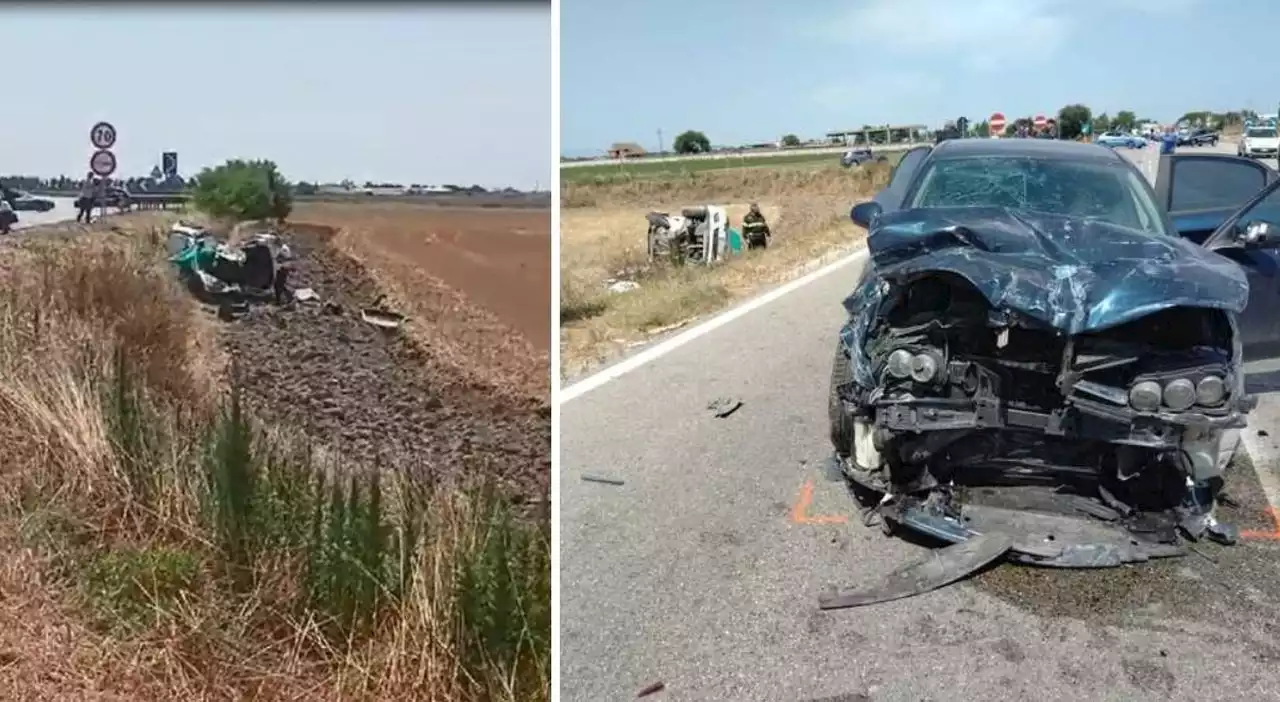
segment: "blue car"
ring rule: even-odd
[[[1110,149],[1068,141],[1017,139],[958,139],[906,151],[883,191],[851,210],[851,220],[866,229],[869,258],[845,305],[848,315],[837,336],[827,408],[836,463],[886,524],[957,544],[977,537],[1004,538],[1002,556],[1019,562],[1058,567],[1104,567],[1181,554],[1185,538],[1236,542],[1235,530],[1212,517],[1221,471],[1229,455],[1228,429],[1244,426],[1256,401],[1246,389],[1244,359],[1280,358],[1280,329],[1275,313],[1280,287],[1280,173],[1250,159],[1202,152],[1161,156],[1153,188],[1135,165]],[[1164,524],[1155,539],[1129,532],[1128,515],[1116,518],[1097,506]],[[844,606],[850,599],[837,597],[823,606]]]
[[[1114,132],[1107,132],[1097,137],[1095,143],[1111,148],[1122,147],[1142,149],[1146,146],[1146,140],[1141,137]]]

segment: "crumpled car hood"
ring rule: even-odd
[[[955,273],[971,282],[996,309],[1010,309],[1071,334],[1102,330],[1169,308],[1181,306],[1222,309],[1237,314],[1246,306],[1249,290],[1245,273],[1237,263],[1178,237],[1158,235],[1093,220],[994,208],[928,208],[887,213],[880,218],[869,234],[868,246],[874,268],[881,278],[896,280],[931,271]]]

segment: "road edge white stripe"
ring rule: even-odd
[[[866,248],[860,249],[807,274],[783,284],[653,346],[601,370],[561,390],[556,399],[556,405],[563,404],[643,366],[698,338],[811,283],[864,258],[868,255]]]

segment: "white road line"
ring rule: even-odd
[[[581,380],[566,388],[562,388],[557,399],[557,404],[563,404],[649,363],[694,340],[780,298],[851,264],[864,260],[868,253],[865,248],[844,257],[742,304]]]

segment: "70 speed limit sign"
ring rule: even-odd
[[[115,144],[117,137],[117,133],[113,125],[107,122],[103,121],[96,124],[91,128],[90,135],[92,145],[97,149],[101,150],[110,149]]]

